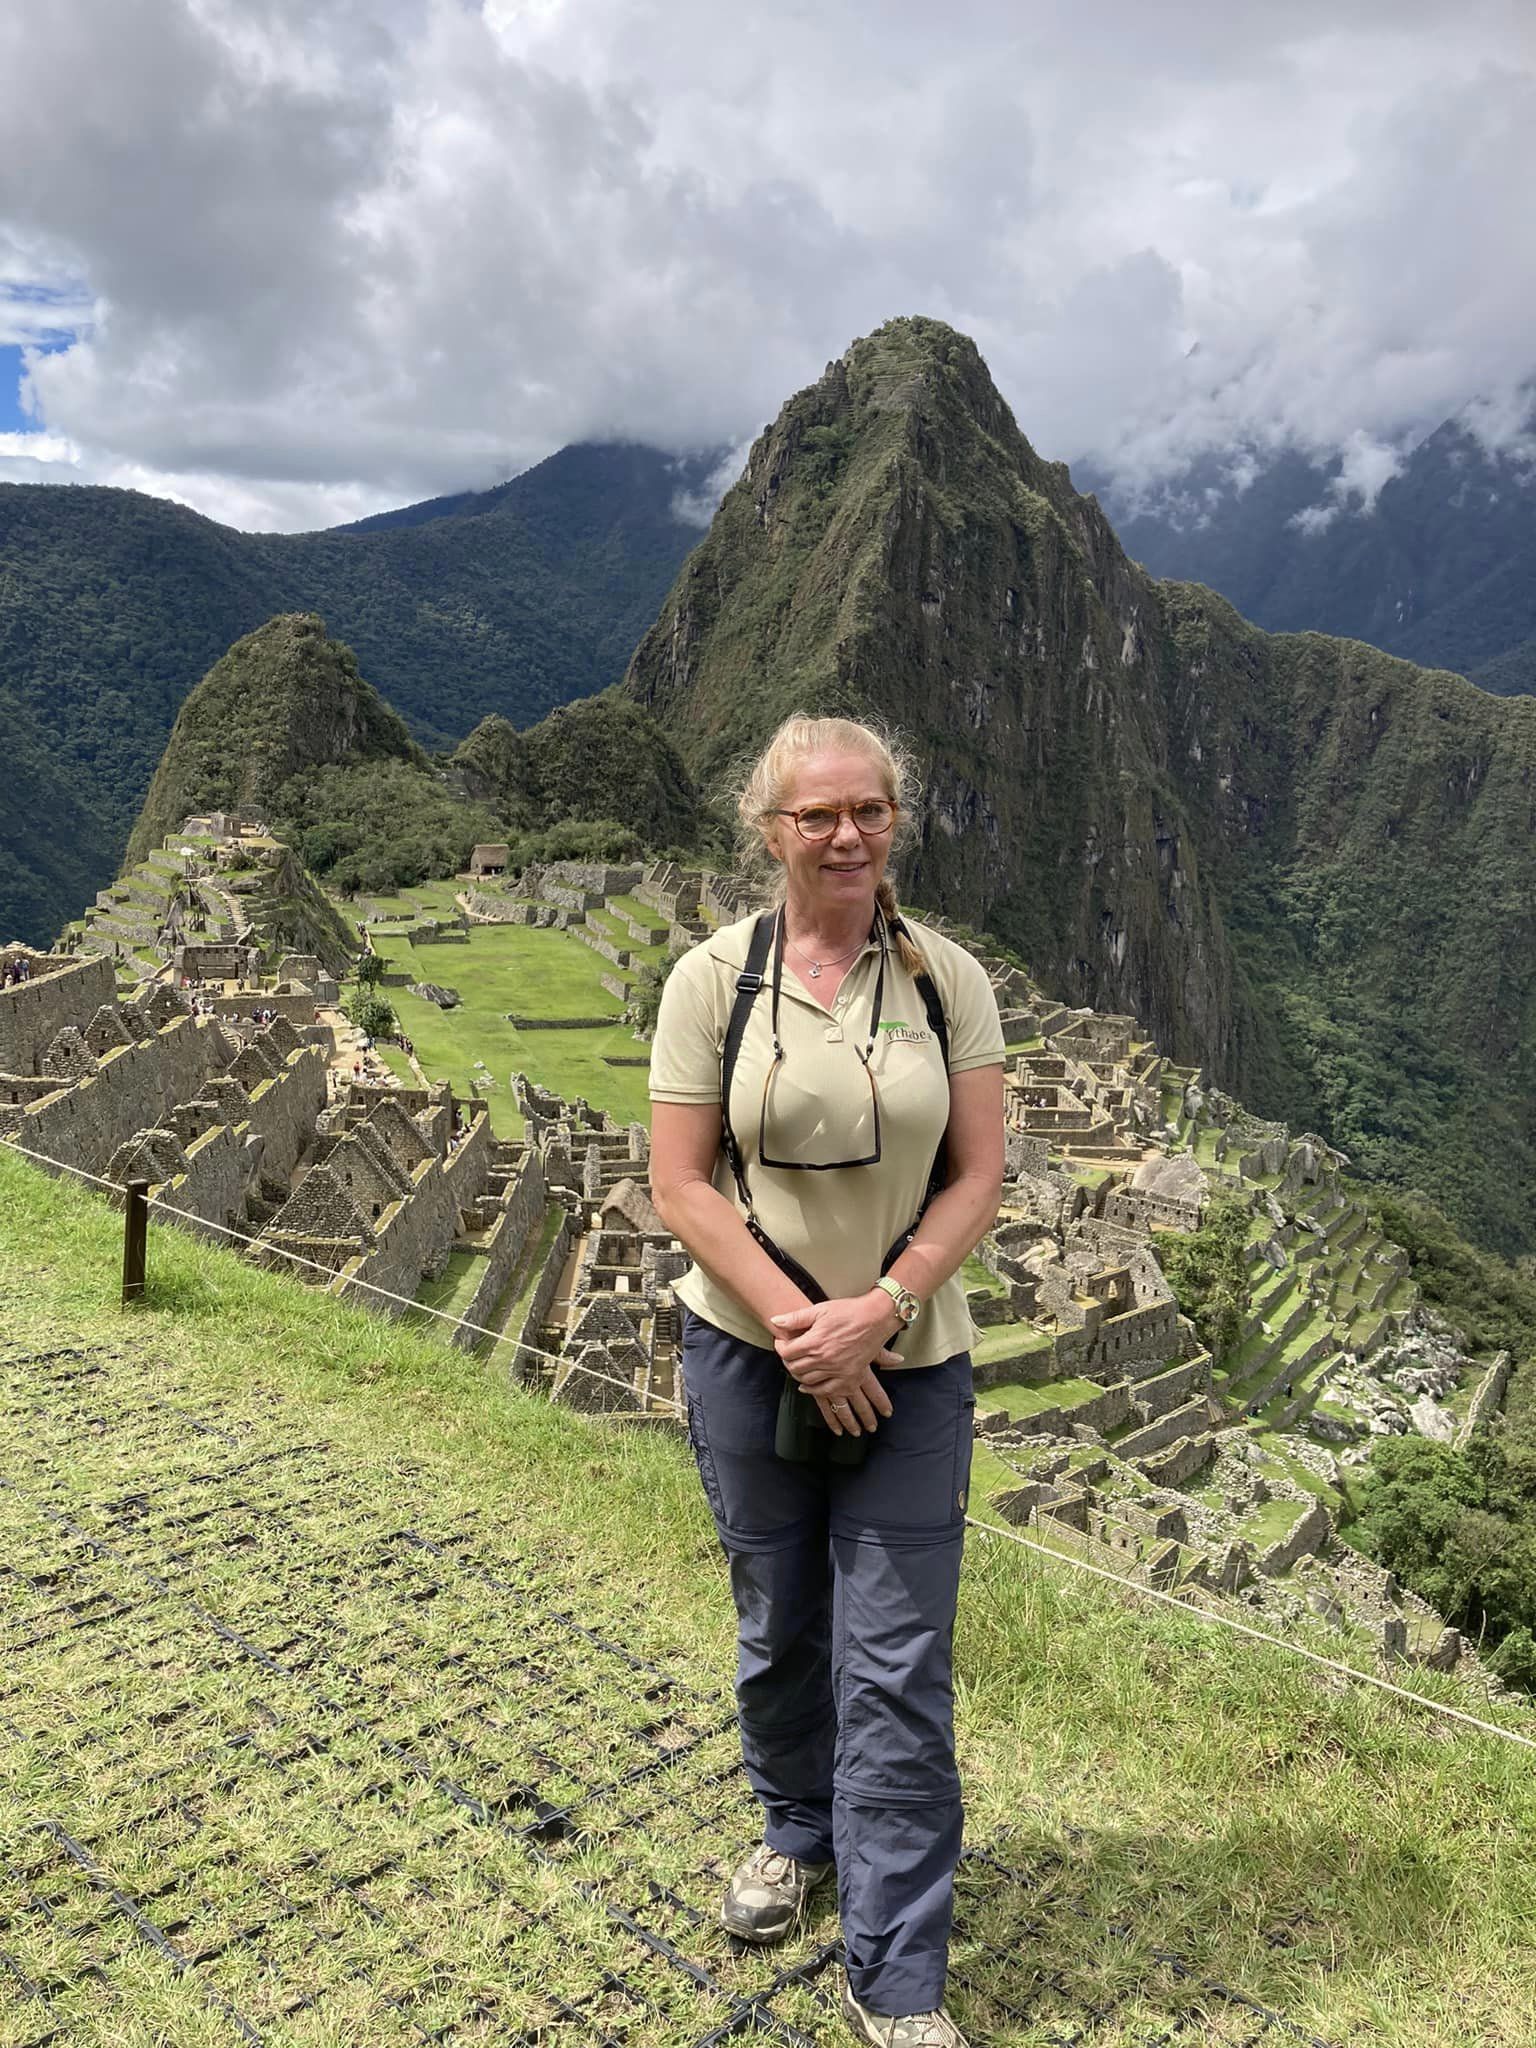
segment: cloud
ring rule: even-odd
[[[1536,369],[1536,248],[1524,220],[1536,176],[1536,54],[1520,0],[1464,0],[1450,33],[1441,0],[1190,0],[1012,4],[1012,0],[886,0],[877,17],[846,0],[805,8],[695,0],[56,0],[0,17],[0,340],[22,343],[30,436],[7,437],[0,472],[138,481],[245,524],[308,525],[502,478],[572,439],[621,435],[680,450],[738,444],[853,338],[897,312],[929,311],[974,333],[1025,430],[1046,455],[1089,461],[1132,488],[1172,476],[1205,452],[1248,465],[1282,444],[1346,458],[1342,485],[1360,500],[1410,440],[1475,400],[1471,431],[1513,446],[1530,412],[1516,397]]]

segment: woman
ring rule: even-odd
[[[849,720],[793,717],[772,738],[738,800],[744,836],[776,869],[775,916],[725,927],[676,964],[663,993],[651,1061],[653,1201],[696,1261],[676,1290],[685,1307],[682,1358],[694,1452],[729,1565],[739,1624],[737,1699],[746,1770],[765,1812],[765,1841],[736,1868],[722,1906],[725,1926],[747,1941],[782,1941],[835,1864],[847,1960],[842,2009],[857,2037],[880,2048],[965,2048],[942,2004],[962,1813],[953,1742],[951,1650],[972,1439],[971,1326],[958,1269],[995,1217],[1003,1172],[1002,1032],[985,971],[953,941],[902,926],[885,868],[908,811],[902,769],[877,734]],[[722,1053],[732,1070],[722,1115]]]

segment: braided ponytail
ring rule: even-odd
[[[893,934],[895,945],[904,967],[915,977],[926,972],[926,961],[904,927]],[[899,916],[897,897],[894,887],[888,879],[882,878],[876,893],[877,905],[888,925],[894,922]]]

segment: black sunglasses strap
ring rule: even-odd
[[[773,913],[764,913],[755,924],[744,966],[737,978],[735,998],[722,1045],[721,1084],[722,1145],[743,1206],[750,1218],[754,1214],[745,1174],[745,1161],[732,1124],[730,1106],[734,1075],[753,1003],[764,985],[763,969],[767,964],[777,919]]]

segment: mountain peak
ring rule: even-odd
[[[130,841],[128,862],[140,859],[191,812],[219,809],[266,809],[289,778],[311,768],[393,758],[422,766],[426,759],[400,718],[361,675],[350,648],[327,635],[323,619],[312,613],[281,613],[234,643],[194,688],[181,708]]]

